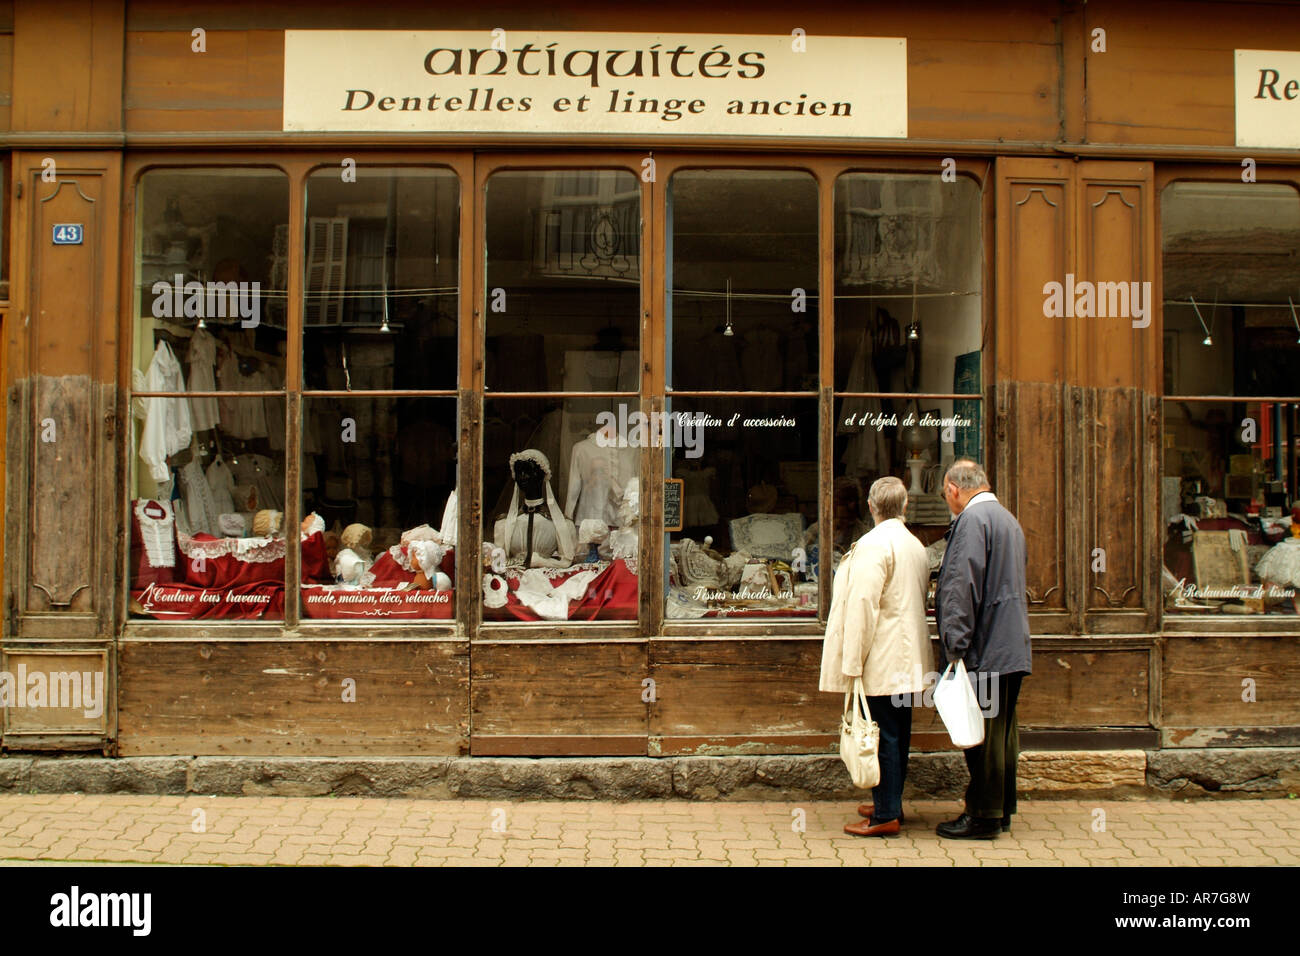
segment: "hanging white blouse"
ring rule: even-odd
[[[140,458],[147,464],[151,478],[159,482],[166,481],[170,475],[166,459],[189,445],[192,435],[192,428],[189,402],[185,397],[145,399],[145,422],[139,450]],[[184,392],[185,384],[180,364],[166,341],[159,341],[145,377],[144,390],[154,392]]]
[[[193,459],[179,470],[179,482],[188,533],[192,534],[200,532],[213,535],[220,535],[219,518],[221,513],[213,495],[212,490],[198,461]]]
[[[267,429],[264,400],[260,397],[224,397],[218,398],[219,412],[223,431],[232,437],[244,440],[267,436]],[[238,356],[229,351],[217,370],[221,391],[260,391],[268,388],[265,376],[256,370],[245,376],[240,369]]]
[[[191,391],[216,391],[214,372],[216,358],[217,340],[204,329],[200,328],[195,330],[191,338],[188,355],[190,378]],[[216,427],[220,422],[219,406],[216,397],[190,397],[193,430],[204,431]]]
[[[207,469],[205,476],[219,515],[237,512],[232,495],[236,485],[232,472],[219,454]]]
[[[619,448],[611,441],[607,445],[599,439],[597,432],[573,446],[569,471],[565,513],[579,526],[583,520],[598,519],[608,526],[618,526],[618,508],[627,480],[634,475],[637,465],[635,448]]]

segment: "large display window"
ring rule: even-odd
[[[277,169],[225,169],[148,170],[140,178],[137,193],[129,470],[129,614],[159,620],[280,620],[284,613],[286,528],[282,527],[285,495],[285,414],[286,306],[289,235],[289,180]]]
[[[266,166],[145,168],[136,183],[129,579],[131,616],[138,619],[443,625],[666,622],[751,628],[787,621],[817,627],[837,560],[870,527],[864,497],[875,478],[892,474],[909,483],[908,523],[939,560],[948,516],[936,489],[941,470],[956,456],[984,457],[981,188],[971,179],[902,172],[852,172],[821,160],[803,167],[671,164],[661,180],[618,165],[487,166],[470,210],[464,210],[466,165],[345,163],[342,170],[304,158]],[[477,485],[476,535],[463,523],[462,480]],[[463,304],[467,240],[476,245],[473,310]],[[457,596],[457,580],[475,583],[472,611]],[[833,279],[834,317],[828,316],[823,277]]]
[[[930,554],[932,586],[941,562],[951,515],[942,496],[942,475],[957,456],[984,462],[981,366],[983,351],[980,210],[980,189],[972,179],[864,172],[841,175],[835,184],[835,302],[834,385],[835,389],[832,509],[834,540],[809,537],[810,561],[832,566],[871,525],[866,500],[872,482],[884,476],[899,477],[908,487],[906,522]]]
[[[665,619],[694,620],[728,618],[817,618],[816,568],[806,561],[806,533],[818,517],[818,184],[804,171],[737,169],[676,171],[667,187],[670,232],[668,342],[665,465],[676,504],[673,524],[667,528]]]
[[[563,169],[559,170],[501,170],[489,176],[485,193],[485,345],[482,478],[483,482],[482,608],[484,621],[635,621],[639,612],[640,446],[617,427],[640,407],[641,184],[632,172],[613,169]]]
[[[350,176],[326,167],[307,178],[302,334],[304,395],[301,405],[301,611],[304,619],[410,622],[454,620],[456,607],[458,421],[459,179],[450,169],[360,166]]]
[[[1300,254],[1300,192],[1285,184],[1226,182],[1174,182],[1162,194],[1164,426],[1159,508],[1163,533],[1163,589],[1166,615],[1300,615],[1300,297],[1295,264]]]

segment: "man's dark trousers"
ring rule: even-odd
[[[872,789],[874,810],[871,824],[879,824],[901,818],[902,812],[902,797],[909,754],[912,717],[912,694],[902,694],[903,705],[895,704],[893,696],[867,696],[869,714],[879,727],[879,745],[880,783]]]
[[[971,817],[987,819],[1009,818],[1016,810],[1016,771],[1019,752],[1018,725],[1015,710],[1023,673],[1004,675],[985,675],[990,679],[996,677],[998,710],[995,716],[984,718],[985,739],[981,745],[964,751],[970,777],[965,799],[966,813]]]

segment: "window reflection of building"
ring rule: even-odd
[[[1294,260],[1300,253],[1300,196],[1291,187],[1263,184],[1175,182],[1162,196],[1165,380],[1163,463],[1160,510],[1165,529],[1164,566],[1166,609],[1173,612],[1244,614],[1300,612],[1300,575],[1291,575],[1291,542],[1300,529],[1291,512],[1300,499],[1297,473],[1300,415],[1300,322],[1295,313]]]

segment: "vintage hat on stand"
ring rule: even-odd
[[[224,537],[244,537],[247,530],[246,521],[242,515],[235,513],[225,513],[218,516],[218,529]]]
[[[278,533],[282,524],[283,516],[281,512],[269,509],[264,509],[255,514],[252,524],[252,534],[256,537],[271,537]]]
[[[347,526],[343,531],[340,537],[341,544],[344,548],[356,551],[365,550],[369,548],[373,535],[372,529],[363,524],[354,523]]]

